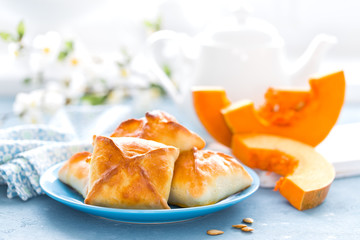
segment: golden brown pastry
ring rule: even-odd
[[[167,202],[169,195],[173,173],[174,165],[180,151],[176,148],[152,141],[143,139],[127,137],[113,138],[99,136],[94,139],[94,150],[90,162],[90,170],[88,192],[84,203],[95,205],[118,208],[141,209],[169,209]]]
[[[198,150],[195,148],[186,152],[182,152],[176,162],[169,200],[169,203],[172,204],[184,207],[192,207],[212,204],[250,186],[252,182],[252,178],[237,160],[232,157],[225,154],[206,150]]]
[[[189,130],[177,122],[175,118],[171,115],[167,113],[159,111],[146,112],[145,118],[137,119],[130,119],[121,123],[115,131],[110,137],[136,137],[151,140],[179,148],[181,152],[182,151],[187,151],[195,147],[201,149],[205,147],[205,141],[199,136],[195,133]]]
[[[62,167],[59,171],[58,175],[60,180],[64,183],[70,186],[81,194],[85,198],[87,194],[87,190],[89,171],[89,164],[87,161],[92,154],[89,152],[81,152],[73,155]]]

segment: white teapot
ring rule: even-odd
[[[316,36],[302,56],[293,64],[287,64],[285,57],[283,40],[276,29],[270,24],[262,20],[250,17],[246,9],[238,9],[233,16],[217,26],[213,25],[193,38],[183,34],[167,30],[157,31],[147,39],[147,52],[150,68],[157,77],[164,88],[172,99],[179,104],[183,103],[185,99],[189,99],[190,88],[195,85],[216,86],[224,87],[230,100],[234,101],[246,98],[251,99],[256,103],[260,103],[267,88],[273,86],[306,85],[308,77],[317,71],[322,57],[333,44],[337,41],[335,37],[323,34]],[[169,41],[178,45],[181,50],[182,56],[194,69],[189,78],[181,79],[181,83],[177,88],[159,65],[156,59],[159,55],[158,44]]]

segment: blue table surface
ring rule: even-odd
[[[219,212],[190,221],[179,223],[153,225],[129,224],[108,220],[86,214],[72,209],[44,195],[29,200],[24,202],[17,198],[9,200],[6,196],[6,186],[0,186],[0,239],[133,239],[278,239],[360,239],[360,177],[353,177],[349,178],[336,179],[332,185],[327,198],[324,203],[314,209],[299,211],[295,209],[277,192],[267,189],[261,188],[252,196],[238,204]],[[360,122],[360,105],[345,105],[338,123]],[[231,225],[240,223],[244,217],[251,217],[256,221],[251,225],[256,230],[250,234],[231,227]],[[0,114],[11,111],[12,98],[0,98]],[[210,229],[218,229],[224,231],[224,235],[210,236],[205,233]],[[17,124],[15,120],[9,122],[3,122],[1,127]],[[205,130],[199,130],[202,134]]]

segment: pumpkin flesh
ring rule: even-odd
[[[223,109],[222,113],[228,126],[234,134],[259,133],[273,134],[290,138],[306,143],[312,146],[318,145],[328,134],[336,122],[341,110],[344,101],[345,91],[345,82],[344,73],[341,71],[323,77],[310,79],[309,81],[310,87],[309,91],[304,90],[284,89],[277,90],[270,88],[265,95],[266,100],[265,104],[256,110],[252,101],[245,100],[234,103]]]
[[[335,172],[333,166],[310,146],[306,144],[290,139],[282,137],[264,134],[237,134],[233,136],[232,145],[232,150],[235,157],[236,157],[246,165],[268,171],[273,171],[283,176],[277,183],[276,188],[297,210],[304,210],[315,207],[322,203],[326,197],[332,182],[335,176]]]
[[[216,140],[226,146],[230,147],[232,134],[223,117],[220,110],[230,105],[230,102],[226,96],[225,90],[223,88],[203,87],[197,87],[192,89],[193,99],[193,104],[198,117],[201,122],[209,134]]]

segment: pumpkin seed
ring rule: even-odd
[[[212,235],[212,236],[216,235],[220,235],[224,233],[224,232],[220,230],[212,229],[213,230],[208,230],[207,233],[208,235]]]
[[[236,225],[232,225],[232,227],[237,228],[239,228],[241,229],[248,226],[245,224],[237,224]]]
[[[244,217],[243,222],[251,224],[255,221],[251,218],[245,218]]]
[[[245,227],[240,229],[245,232],[250,232],[254,231],[254,229],[250,227]]]

